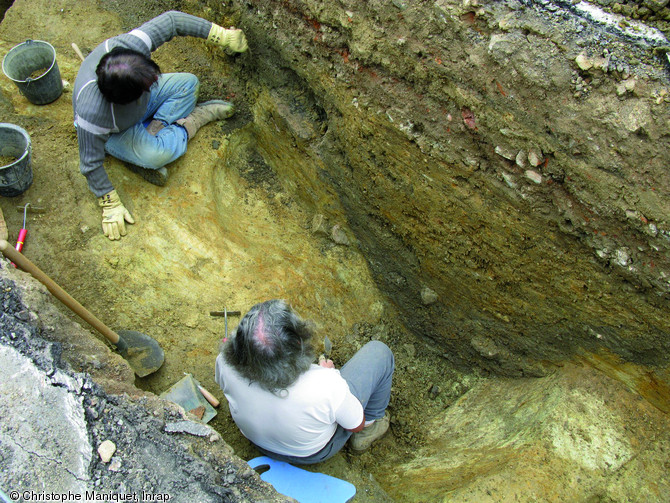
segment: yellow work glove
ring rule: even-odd
[[[213,23],[208,36],[207,41],[211,42],[231,51],[240,53],[246,51],[248,47],[245,35],[241,29],[226,29]]]
[[[102,225],[103,233],[111,240],[119,240],[121,236],[126,235],[125,221],[133,225],[134,219],[121,202],[116,190],[113,190],[99,198],[99,204],[102,208]]]

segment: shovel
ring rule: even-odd
[[[19,252],[5,240],[0,240],[0,251],[10,260],[43,284],[59,300],[102,334],[115,346],[117,350],[127,361],[138,377],[144,377],[158,370],[164,362],[164,352],[157,342],[150,337],[139,332],[127,330],[115,332],[110,329],[53,281],[33,263]]]

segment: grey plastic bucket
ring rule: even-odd
[[[28,189],[32,183],[33,177],[31,162],[31,140],[29,134],[22,128],[13,124],[7,123],[0,123],[0,156],[14,158],[17,160],[5,165],[0,165],[0,195],[8,197],[13,197],[19,195]]]
[[[36,40],[29,40],[12,48],[3,59],[2,69],[6,76],[14,82],[22,94],[33,104],[43,105],[53,102],[62,94],[63,86],[56,58],[56,52],[53,46],[47,42]],[[32,77],[38,70],[45,70],[41,73]]]

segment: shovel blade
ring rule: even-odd
[[[136,331],[128,330],[123,330],[116,332],[119,336],[119,342],[117,345],[117,350],[127,361],[138,377],[144,377],[158,370],[162,365],[164,361],[164,351],[154,339],[146,335]]]

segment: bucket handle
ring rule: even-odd
[[[23,81],[27,84],[37,79],[34,79],[29,76]],[[25,44],[30,45],[35,41],[32,39],[27,39],[25,42]]]

